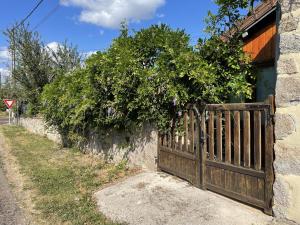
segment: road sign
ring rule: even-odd
[[[17,100],[5,99],[3,100],[8,109],[11,109],[16,101]]]

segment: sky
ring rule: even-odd
[[[199,37],[205,37],[204,29],[205,25],[204,20],[209,10],[216,12],[216,6],[212,0],[44,0],[34,13],[30,16],[28,20],[31,29],[39,32],[42,38],[43,42],[53,48],[65,40],[77,46],[80,52],[84,54],[89,53],[108,48],[113,38],[117,37],[119,32],[120,23],[126,19],[130,30],[137,30],[148,27],[152,24],[156,24],[165,23],[174,28],[184,29],[191,37],[191,44],[195,44]],[[0,72],[3,75],[8,75],[8,65],[10,65],[10,57],[7,50],[7,39],[2,33],[8,28],[25,18],[31,10],[35,7],[39,0],[1,0],[0,27]]]

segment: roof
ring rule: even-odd
[[[241,31],[246,31],[252,27],[256,24],[263,19],[277,8],[277,4],[278,0],[262,0],[264,1],[254,8],[250,15],[245,17],[244,19],[237,24],[238,29]],[[229,30],[224,32],[222,36],[221,37],[224,41],[228,40],[229,36],[230,36],[236,32],[236,29],[231,29]]]
[[[248,29],[261,20],[274,10],[276,9],[277,4],[277,0],[266,0],[260,4],[253,10],[251,14],[244,19],[239,26],[240,30],[246,30]]]

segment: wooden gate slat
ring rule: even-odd
[[[240,112],[238,111],[234,111],[234,164],[236,165],[240,165]]]
[[[195,130],[194,131],[195,127],[194,124],[195,122],[194,113],[193,109],[190,109],[189,112],[189,120],[190,124],[189,129],[190,127],[189,134],[190,134],[189,137],[190,143],[189,152],[194,153],[194,146],[195,132],[194,134]]]
[[[225,162],[227,163],[231,163],[231,122],[230,111],[225,111]]]
[[[244,141],[243,139],[244,147],[243,145],[244,151],[244,166],[246,167],[250,167],[251,165],[250,148],[250,113],[249,111],[244,111],[243,113],[244,127],[243,125]]]
[[[254,111],[254,167],[256,170],[260,170],[261,168],[261,112],[259,111]]]
[[[203,189],[208,189],[256,206],[263,208],[266,214],[272,214],[272,210],[273,182],[274,178],[273,169],[273,146],[274,142],[273,138],[274,126],[272,122],[272,116],[274,112],[273,106],[270,99],[269,102],[257,105],[255,104],[231,104],[229,109],[228,104],[216,105],[204,105],[200,114],[195,106],[189,105],[188,109],[184,112],[180,122],[180,117],[176,118],[178,122],[172,121],[172,127],[170,131],[159,135],[158,152],[158,164],[160,169],[174,174],[187,180],[194,185]],[[177,124],[180,125],[184,132],[175,133]]]
[[[209,151],[209,158],[210,160],[214,160],[214,113],[215,112],[211,111],[209,113],[209,132],[208,130],[209,134],[208,133],[209,137],[209,147],[208,145]]]
[[[197,187],[201,188],[201,163],[200,146],[201,128],[201,124],[199,120],[200,115],[197,115],[195,121],[195,141],[195,151],[196,165],[196,182],[195,182]]]
[[[184,112],[184,140],[183,151],[186,151],[187,153],[188,149],[188,113],[186,112]]]
[[[222,161],[222,112],[220,111],[218,111],[217,114],[216,130],[217,144],[217,159],[220,161]]]
[[[202,149],[200,154],[201,158],[200,157],[201,163],[201,183],[202,189],[206,190],[206,168],[207,150],[207,141],[206,124],[206,113],[204,110],[201,115],[201,126],[200,130],[201,132]]]

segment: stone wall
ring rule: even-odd
[[[275,159],[274,166],[275,172],[274,195],[274,213],[276,217],[290,220],[300,224],[300,0],[280,0],[281,10],[281,18],[279,22],[278,34],[277,71],[276,94],[275,135]]]
[[[40,135],[44,136],[53,141],[56,143],[61,144],[62,142],[61,136],[60,135],[55,129],[51,128],[47,128],[45,123],[43,122],[42,118],[19,118],[21,119],[17,122],[22,126],[30,132]]]
[[[138,166],[152,170],[156,170],[157,146],[157,132],[152,126],[146,125],[142,130],[131,133],[127,132],[115,132],[108,134],[91,133],[90,137],[87,143],[80,148],[87,153],[91,153],[97,155],[99,155],[108,161],[111,162],[117,163],[123,160],[128,160],[129,165]],[[19,124],[29,131],[33,133],[47,137],[60,145],[62,142],[62,138],[56,130],[52,128],[46,128],[45,124],[41,118],[20,118]]]

